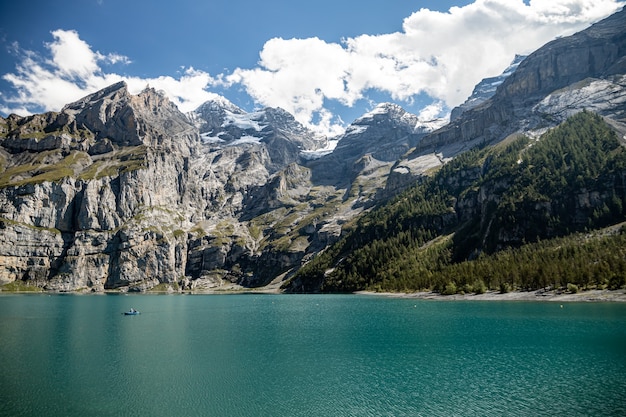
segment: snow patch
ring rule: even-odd
[[[224,140],[218,137],[214,136],[212,136],[208,133],[202,133],[200,136],[203,144],[210,144],[221,143],[225,142]]]
[[[265,126],[260,123],[256,120],[254,120],[255,116],[257,117],[260,115],[257,113],[243,114],[237,114],[229,112],[221,127],[226,127],[232,125],[239,128],[243,130],[248,130],[252,129],[260,132]]]
[[[382,115],[401,110],[401,109],[398,105],[391,103],[380,103],[373,109],[354,121],[353,124],[359,124],[359,123],[372,120],[376,115]]]
[[[416,125],[414,129],[415,132],[424,132],[428,133],[436,130],[448,124],[450,120],[447,118],[439,118],[431,120],[423,121],[419,121]]]
[[[236,146],[246,144],[260,144],[261,142],[261,138],[257,137],[251,136],[246,135],[228,144],[227,146],[231,147],[232,146]]]
[[[393,172],[400,174],[405,175],[410,173],[410,171],[407,167],[403,166],[398,166],[398,167],[393,169]]]
[[[345,132],[345,136],[354,135],[358,135],[363,133],[368,129],[368,125],[362,126],[364,125],[349,125]]]
[[[318,159],[333,152],[337,145],[338,140],[329,140],[326,147],[321,149],[310,151],[303,151],[299,153],[301,157],[306,160],[313,160]]]

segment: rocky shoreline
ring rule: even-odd
[[[559,290],[517,291],[503,293],[496,291],[489,291],[482,294],[464,294],[444,295],[434,292],[400,293],[361,291],[355,294],[380,296],[394,298],[409,298],[414,299],[437,300],[458,301],[462,300],[487,301],[536,301],[559,302],[626,302],[626,289],[618,290],[590,290],[571,293]]]
[[[589,290],[572,293],[561,290],[515,291],[504,293],[493,291],[488,291],[482,294],[465,294],[443,295],[439,293],[430,291],[407,293],[358,291],[352,294],[394,298],[403,298],[421,300],[460,301],[523,301],[558,302],[626,302],[626,288],[618,290]],[[220,295],[251,294],[284,294],[277,286],[271,286],[255,288],[245,288],[237,286],[229,286],[231,287],[186,291],[165,290],[161,291],[133,292],[132,294],[145,295],[167,294]],[[68,292],[76,294],[118,294],[127,292],[115,290],[100,292]],[[0,294],[33,294],[33,291],[3,291],[0,287]],[[62,292],[54,291],[41,291],[35,293],[53,294]]]

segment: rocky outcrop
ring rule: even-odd
[[[260,145],[255,148],[269,156],[264,162],[264,167],[271,173],[277,172],[291,163],[298,161],[301,151],[315,150],[324,147],[327,142],[326,138],[319,136],[296,121],[292,115],[280,108],[268,108],[252,113],[247,113],[225,99],[219,99],[204,103],[195,111],[188,115],[199,130],[204,142],[214,149],[221,149],[245,144],[252,145]]]
[[[552,121],[544,115],[533,112],[534,107],[549,95],[588,79],[611,80],[626,73],[626,37],[624,31],[626,24],[626,9],[611,16],[574,35],[557,39],[547,44],[530,55],[520,63],[517,69],[498,87],[494,96],[481,104],[466,111],[459,117],[448,125],[429,135],[421,141],[413,155],[417,156],[429,150],[442,148],[449,145],[463,142],[473,144],[482,142],[493,143],[501,140],[512,133],[555,126],[559,121]],[[585,108],[577,105],[577,110],[581,111]]]
[[[559,38],[547,44],[532,54],[519,65],[518,69],[500,87],[497,94],[499,100],[508,99],[514,102],[535,102],[554,91],[565,87],[590,77],[599,78],[605,78],[626,72],[626,37],[624,31],[626,24],[626,10],[622,10],[583,31],[568,37]]]
[[[0,217],[4,230],[0,238],[0,261],[4,267],[1,274],[3,282],[22,280],[47,289],[64,291],[85,288],[100,291],[109,288],[143,289],[161,282],[174,283],[184,274],[186,234],[178,231],[193,211],[189,209],[195,196],[187,190],[189,157],[197,152],[198,136],[183,114],[163,96],[152,90],[146,90],[137,96],[130,96],[124,84],[117,84],[65,107],[60,113],[42,116],[48,123],[40,123],[41,117],[13,118],[6,138],[1,142],[7,167],[2,174],[4,187],[0,191]],[[54,142],[50,137],[66,139]],[[42,143],[53,144],[41,148]],[[99,152],[88,153],[98,147]]]
[[[614,75],[603,79],[593,78],[587,78],[570,86],[555,91],[548,95],[532,108],[532,112],[535,116],[533,124],[538,125],[543,121],[548,120],[552,123],[559,123],[584,109],[600,114],[613,121],[619,130],[626,131],[626,75]]]
[[[391,171],[385,194],[394,193],[415,182],[427,171],[474,147],[497,143],[511,136],[523,133],[537,138],[544,131],[561,123],[570,116],[584,110],[592,110],[604,116],[619,131],[626,134],[626,113],[624,84],[626,40],[623,29],[626,25],[626,11],[622,11],[572,36],[556,39],[525,58],[519,56],[501,76],[483,80],[476,87],[473,94],[465,103],[454,110],[449,124],[423,137],[406,157],[399,160]]]
[[[250,114],[222,98],[206,103],[190,114],[183,114],[162,94],[149,88],[137,95],[130,94],[121,82],[66,106],[60,111],[25,117],[0,118],[0,285],[18,280],[53,291],[144,291],[155,287],[190,290],[260,286],[283,278],[340,237],[343,226],[382,200],[391,197],[458,154],[478,144],[498,141],[512,133],[545,129],[586,106],[608,117],[617,128],[624,125],[624,34],[624,11],[571,38],[562,38],[529,56],[497,89],[492,98],[471,101],[448,127],[441,121],[424,121],[393,104],[382,104],[350,125],[332,152],[314,153],[328,144],[327,139],[315,135],[282,109],[267,108]],[[483,197],[478,190],[459,201],[460,212],[471,213]],[[583,69],[567,69],[576,54],[584,54]],[[594,203],[595,195],[580,196],[581,205]]]
[[[314,181],[324,183],[345,183],[354,179],[355,172],[360,172],[359,167],[355,170],[354,164],[363,157],[368,155],[381,162],[392,164],[418,144],[422,137],[444,124],[446,120],[438,120],[426,122],[421,121],[417,116],[409,113],[396,104],[388,103],[382,103],[369,112],[354,121],[339,139],[338,144],[332,153],[307,163],[312,170]]]
[[[462,104],[452,109],[450,116],[450,120],[453,121],[459,118],[463,113],[472,108],[476,107],[491,98],[495,94],[497,89],[510,75],[514,73],[519,65],[527,56],[522,55],[516,55],[511,65],[504,70],[503,73],[497,76],[483,79],[477,84],[469,98]]]

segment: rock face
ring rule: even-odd
[[[186,191],[189,159],[197,150],[198,136],[193,127],[174,105],[153,90],[147,90],[136,96],[129,95],[125,85],[117,84],[65,107],[61,113],[46,116],[52,123],[39,126],[38,117],[12,120],[8,125],[9,135],[1,145],[13,153],[3,152],[2,156],[7,166],[2,175],[4,187],[0,193],[0,221],[4,230],[0,238],[0,272],[3,282],[19,279],[51,290],[102,289],[123,287],[140,289],[157,282],[176,282],[184,273],[184,233],[175,233],[177,225],[168,211],[183,213],[194,197]],[[37,142],[37,136],[62,138],[55,147],[47,147],[43,150],[21,149],[10,145],[18,141]]]
[[[350,125],[332,152],[314,153],[327,145],[327,139],[315,135],[282,109],[267,108],[250,114],[224,99],[209,101],[190,114],[183,114],[163,95],[149,88],[133,96],[121,82],[64,107],[61,111],[20,118],[15,115],[0,119],[0,285],[17,281],[55,291],[144,291],[152,289],[193,290],[274,285],[341,236],[342,227],[364,211],[410,185],[457,154],[479,143],[495,143],[512,133],[541,131],[583,108],[593,109],[611,120],[617,128],[625,126],[625,12],[621,12],[577,35],[555,41],[526,58],[499,86],[491,98],[489,89],[477,88],[482,97],[471,99],[457,118],[445,127],[443,121],[421,121],[395,104],[382,104]],[[500,79],[485,82],[493,87]]]
[[[192,114],[184,115],[160,93],[149,88],[134,97],[121,82],[64,107],[61,112],[26,117],[12,116],[0,120],[0,228],[0,284],[18,280],[54,291],[103,290],[145,291],[151,288],[198,289],[264,285],[338,238],[342,224],[364,211],[382,188],[392,162],[416,143],[421,131],[416,118],[395,105],[386,105],[356,121],[334,158],[321,163],[300,157],[305,152],[325,147],[328,141],[305,128],[284,110],[269,108],[249,114],[223,99],[206,103]],[[336,171],[338,176],[326,182],[318,180],[324,170]],[[339,169],[332,168],[338,157],[341,162]]]
[[[151,89],[131,97],[124,84],[117,84],[65,107],[60,113],[23,118],[11,117],[6,121],[7,138],[3,140],[3,159],[7,165],[2,178],[4,187],[0,196],[1,223],[5,231],[0,237],[2,282],[9,282],[18,279],[52,290],[124,288],[142,290],[160,283],[176,283],[185,274],[187,250],[187,232],[190,219],[198,216],[195,202],[202,189],[190,177],[190,159],[195,159],[201,146],[197,129],[166,99]]]
[[[462,104],[451,111],[450,120],[453,121],[459,118],[463,113],[472,108],[476,107],[491,98],[496,92],[497,87],[501,85],[510,75],[514,73],[519,65],[527,56],[521,55],[516,55],[510,66],[505,69],[503,73],[495,77],[486,78],[480,81],[475,87],[470,97]]]
[[[314,177],[317,181],[331,183],[339,181],[346,181],[354,179],[355,175],[360,175],[363,168],[374,160],[383,163],[393,163],[414,147],[428,133],[445,124],[446,120],[437,120],[425,122],[420,121],[417,116],[409,113],[396,104],[388,103],[382,103],[366,114],[354,121],[340,138],[337,146],[333,152],[307,164],[313,169]],[[358,160],[366,155],[372,156],[370,160]]]
[[[266,162],[266,167],[270,173],[274,173],[294,161],[298,160],[301,151],[315,150],[326,146],[326,137],[320,137],[295,120],[293,116],[281,108],[267,108],[263,110],[251,113],[247,113],[225,99],[206,102],[188,116],[199,130],[203,141],[214,148],[221,149],[243,144],[260,145],[267,153],[270,159]]]
[[[436,164],[435,156],[442,163],[464,151],[480,145],[495,144],[511,135],[526,134],[535,137],[548,129],[561,123],[568,117],[585,109],[594,111],[607,118],[618,131],[626,132],[625,76],[626,72],[626,38],[624,30],[626,26],[626,9],[611,16],[574,35],[557,39],[547,44],[519,62],[516,69],[506,77],[497,79],[498,86],[491,97],[486,98],[490,93],[479,86],[490,84],[490,79],[483,80],[474,91],[480,99],[468,101],[454,111],[454,116],[449,124],[424,137],[407,157],[400,160],[391,172],[389,185],[398,187],[416,180],[424,172],[423,168]]]
[[[545,129],[561,122],[561,118],[555,119],[549,114],[543,114],[535,106],[552,94],[559,94],[560,89],[578,90],[577,83],[589,84],[595,81],[600,80],[616,85],[623,85],[623,78],[626,71],[626,37],[624,31],[626,24],[626,9],[615,14],[583,31],[568,37],[559,38],[547,44],[523,60],[518,67],[497,89],[495,95],[483,103],[466,111],[453,122],[422,140],[413,156],[428,150],[443,148],[448,145],[463,142],[470,144],[481,142],[494,143],[515,132]],[[570,111],[582,111],[587,103],[583,102],[578,103],[570,102]],[[620,112],[619,120],[624,123],[624,114]],[[607,102],[610,97],[596,98]],[[603,110],[600,114],[605,115]]]

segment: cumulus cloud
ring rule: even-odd
[[[260,106],[281,107],[295,115],[300,122],[321,132],[332,135],[343,131],[344,123],[332,110],[331,104],[351,107],[361,100],[368,102],[372,91],[383,93],[402,104],[411,104],[419,97],[429,96],[433,102],[418,113],[421,119],[425,120],[444,114],[467,98],[477,82],[486,77],[498,75],[510,64],[516,54],[529,53],[558,36],[569,35],[618,10],[626,2],[614,0],[477,0],[471,4],[441,12],[422,9],[404,19],[401,32],[376,35],[365,34],[333,43],[318,38],[296,39],[273,38],[267,41],[261,51],[258,65],[253,68],[239,68],[228,74],[214,76],[193,68],[184,69],[178,77],[164,76],[153,78],[132,77],[105,71],[109,64],[131,64],[130,58],[117,54],[104,54],[96,51],[73,31],[57,30],[52,33],[53,41],[46,44],[49,58],[15,47],[21,58],[14,73],[4,74],[2,78],[13,86],[13,95],[0,95],[0,112],[26,114],[31,112],[60,109],[63,105],[118,81],[125,80],[134,94],[147,85],[166,92],[182,111],[192,110],[216,95],[208,91],[211,87],[242,89]]]
[[[442,113],[444,106],[443,102],[437,101],[426,106],[420,111],[418,115],[418,119],[423,122],[431,121],[435,119]]]
[[[131,93],[137,93],[148,85],[156,89],[165,91],[173,102],[183,111],[191,111],[207,100],[215,98],[216,94],[207,91],[207,87],[218,82],[207,73],[190,68],[184,69],[181,77],[162,76],[155,78],[141,78],[104,72],[102,66],[109,64],[130,64],[131,60],[125,56],[117,54],[103,54],[92,49],[90,45],[80,38],[76,31],[56,30],[52,32],[54,41],[44,44],[51,57],[43,57],[31,51],[20,49],[18,45],[13,46],[14,53],[21,55],[15,73],[6,74],[2,77],[14,87],[15,94],[11,96],[0,96],[0,111],[6,114],[15,113],[24,115],[39,111],[59,110],[64,105],[119,81],[126,81]]]
[[[288,39],[276,38],[268,41],[261,52],[258,67],[250,69],[238,69],[225,79],[233,83],[241,84],[253,98],[264,105],[282,107],[296,115],[300,121],[310,124],[317,117],[323,119],[320,129],[336,130],[337,124],[325,107],[325,100],[335,100],[349,107],[372,90],[388,93],[395,100],[409,102],[419,94],[428,94],[435,104],[424,110],[423,116],[434,116],[436,108],[443,112],[463,102],[470,94],[475,84],[485,77],[497,75],[509,65],[516,54],[527,54],[558,36],[569,35],[614,12],[626,3],[612,0],[532,0],[526,4],[521,0],[478,0],[464,7],[453,7],[446,13],[422,9],[405,18],[402,32],[378,35],[364,35],[343,40],[341,44],[326,42],[317,38],[301,39]]]

